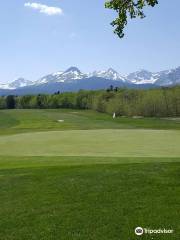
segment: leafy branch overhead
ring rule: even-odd
[[[117,18],[110,24],[115,28],[114,33],[118,35],[121,38],[125,37],[124,36],[124,29],[127,24],[128,18],[129,16],[132,20],[132,18],[138,18],[136,17],[144,18],[145,16],[143,9],[145,6],[149,6],[154,7],[157,3],[158,5],[158,0],[107,0],[104,7],[115,10],[118,14]]]

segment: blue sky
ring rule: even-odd
[[[180,66],[180,15],[179,11],[180,7],[180,1],[176,0],[170,5],[171,0],[159,0],[159,4],[155,9],[149,8],[145,11],[147,16],[144,20],[136,20],[130,21],[128,26],[125,31],[127,36],[122,40],[115,36],[109,23],[111,22],[114,16],[113,12],[104,8],[104,0],[36,0],[32,1],[28,0],[7,0],[1,2],[0,27],[0,82],[12,81],[14,78],[22,76],[30,80],[35,80],[48,73],[60,70],[64,70],[70,66],[78,66],[82,72],[88,72],[93,70],[104,69],[111,67],[123,74],[135,71],[139,69],[146,69],[152,71],[158,71]],[[55,7],[61,11],[51,14],[53,9],[46,8],[44,13],[42,8],[34,9],[31,4],[34,2],[45,5]]]

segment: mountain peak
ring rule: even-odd
[[[20,77],[19,78],[15,78],[12,82],[24,82],[29,80],[24,79],[26,78]]]
[[[112,73],[117,73],[117,71],[112,68],[110,68],[106,71]]]
[[[156,79],[154,76],[154,74],[152,72],[142,69],[141,70],[131,73],[127,76],[128,81],[129,81],[136,84],[154,83]]]
[[[125,77],[122,76],[116,71],[112,68],[107,69],[109,70],[103,71],[96,71],[91,74],[94,76],[108,79],[113,80],[125,81]]]
[[[145,69],[140,69],[136,72],[151,72]]]
[[[74,80],[78,80],[81,79],[86,78],[86,74],[84,74],[76,67],[73,66],[69,68],[62,74],[61,78],[66,82],[68,81],[69,82],[74,82]]]
[[[77,67],[73,66],[69,68],[63,73],[74,72],[78,72],[76,73],[81,74],[81,72]]]
[[[21,77],[17,78],[9,84],[9,88],[13,88],[11,89],[15,88],[14,89],[22,87],[31,85],[32,83],[32,81],[26,79]]]

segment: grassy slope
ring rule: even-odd
[[[175,121],[164,119],[155,119],[151,118],[147,119],[118,118],[114,120],[112,117],[105,114],[102,114],[91,111],[69,110],[4,110],[0,112],[0,135],[19,133],[24,132],[40,131],[63,130],[91,129],[130,129],[134,128],[157,129],[176,129],[180,130],[180,121]],[[65,120],[64,123],[60,123],[56,121],[61,119]]]
[[[17,152],[10,157],[6,156],[13,151],[12,139],[19,136],[1,136],[0,139],[6,139],[11,142],[5,156],[0,156],[0,240],[20,240],[33,239],[54,240],[58,239],[63,240],[114,240],[139,239],[134,234],[134,228],[138,226],[156,228],[173,228],[176,233],[170,236],[153,236],[156,240],[171,239],[179,240],[180,228],[179,224],[180,180],[180,157],[172,158],[174,152],[169,154],[169,158],[155,157],[151,158],[113,157],[62,157],[52,156],[30,157],[26,156],[17,157]],[[14,111],[0,111],[0,135],[6,135],[27,132],[46,131],[54,130],[99,129],[145,128],[152,129],[180,129],[180,122],[156,119],[133,119],[123,118],[113,121],[111,117],[103,114],[98,114],[90,111],[58,110],[16,110]],[[167,131],[176,135],[162,135],[161,140],[167,142],[167,150],[169,146],[173,147],[179,140],[179,131]],[[160,139],[148,139],[157,141],[153,147],[160,145]],[[138,136],[138,131],[134,136],[139,138],[144,146],[144,139]],[[152,239],[152,236],[144,235],[141,239]],[[68,141],[72,141],[72,134],[70,130]],[[65,123],[58,123],[57,119],[64,119]],[[99,148],[95,145],[91,150],[92,152]],[[73,145],[69,145],[67,149],[71,149]],[[103,141],[109,140],[104,136]],[[26,133],[18,137],[27,136]],[[158,132],[158,138],[162,132]],[[106,145],[103,151],[107,151]],[[20,145],[23,151],[23,145]]]

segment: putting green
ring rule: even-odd
[[[19,134],[8,136],[0,136],[0,155],[5,156],[96,156],[129,157],[180,157],[180,132],[171,130],[134,130],[84,130],[62,131],[43,132]]]

